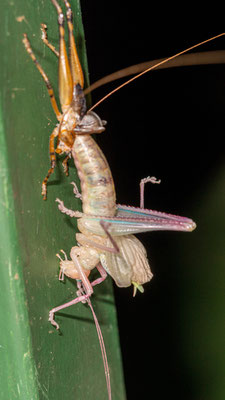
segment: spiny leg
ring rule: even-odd
[[[77,85],[79,83],[82,89],[84,85],[84,80],[82,68],[79,59],[75,42],[73,31],[73,15],[72,10],[70,4],[67,0],[64,0],[65,5],[67,9],[67,13],[66,14],[68,27],[69,35],[70,60],[70,64],[73,82],[73,85]]]
[[[42,23],[41,26],[41,30],[42,34],[41,38],[45,45],[58,57],[59,57],[59,53],[56,49],[55,46],[52,45],[48,40],[47,29],[47,25]]]
[[[54,169],[56,165],[56,158],[54,146],[54,138],[58,136],[59,126],[57,126],[53,131],[51,135],[50,136],[49,147],[50,155],[50,159],[51,167],[48,171],[47,175],[43,181],[42,184],[42,195],[44,200],[46,200],[47,196],[47,183],[50,176],[54,171]]]
[[[76,250],[75,252],[73,247],[70,254],[72,260],[74,263],[76,267],[78,272],[84,288],[85,294],[82,295],[60,306],[53,308],[49,313],[49,320],[51,324],[55,326],[57,330],[59,329],[59,325],[55,322],[54,317],[55,313],[71,306],[78,303],[78,302],[82,302],[86,300],[90,297],[93,292],[93,289],[81,266],[79,262],[78,258],[76,254]]]
[[[157,178],[153,176],[154,177],[150,177],[151,176],[141,179],[140,184],[140,208],[144,208],[144,187],[146,183],[150,182],[154,184],[159,184],[161,183],[161,179],[157,180]]]
[[[73,81],[67,54],[65,41],[64,16],[61,8],[56,0],[51,0],[56,9],[58,14],[59,36],[59,96],[62,110],[65,112],[71,104],[73,92]]]
[[[35,64],[40,73],[43,78],[49,94],[51,103],[54,111],[58,120],[60,121],[61,119],[61,114],[58,108],[53,90],[53,89],[49,80],[43,69],[39,63],[35,55],[34,54],[27,36],[27,34],[24,34],[24,37],[23,42],[26,50]]]

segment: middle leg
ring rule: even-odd
[[[140,208],[144,208],[144,187],[146,183],[150,182],[154,184],[159,184],[161,183],[161,179],[157,180],[157,178],[153,176],[154,177],[150,177],[149,175],[149,177],[141,179],[140,184]]]

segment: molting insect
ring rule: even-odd
[[[61,8],[56,0],[51,0],[58,13],[59,35],[59,52],[48,42],[46,30],[46,26],[42,24],[42,38],[44,42],[59,58],[59,95],[63,114],[59,113],[52,88],[46,75],[36,58],[26,34],[23,40],[26,49],[32,59],[35,63],[45,82],[49,93],[52,105],[59,122],[50,137],[50,151],[51,167],[42,185],[42,195],[46,198],[47,188],[46,190],[47,181],[54,169],[56,162],[54,147],[54,138],[58,138],[56,152],[68,154],[63,163],[65,172],[68,172],[67,162],[72,153],[81,183],[83,213],[70,211],[60,202],[61,211],[78,218],[78,227],[80,231],[76,236],[79,246],[72,247],[71,254],[72,261],[64,260],[60,261],[62,273],[82,281],[83,291],[79,290],[80,295],[75,300],[51,310],[49,319],[58,329],[58,325],[54,320],[54,313],[80,301],[86,301],[93,292],[93,286],[103,281],[106,277],[106,271],[112,276],[118,286],[123,287],[134,285],[134,293],[138,287],[142,292],[142,285],[150,280],[152,276],[144,247],[133,234],[146,231],[161,230],[192,231],[195,227],[195,223],[190,219],[150,210],[144,210],[144,184],[148,181],[156,182],[154,178],[149,178],[141,181],[141,195],[140,208],[117,206],[115,191],[112,175],[106,159],[101,150],[90,134],[103,132],[105,123],[92,111],[86,112],[86,104],[83,89],[83,74],[77,53],[73,32],[72,11],[68,1],[64,0],[67,11],[67,20],[69,35],[70,60],[67,56],[64,34],[64,17]],[[88,277],[91,269],[95,267],[99,270],[101,277],[90,284]]]
[[[62,274],[74,279],[81,279],[85,293],[85,295],[78,297],[68,303],[51,310],[49,319],[58,329],[58,325],[54,320],[54,313],[88,298],[93,292],[93,286],[103,281],[109,272],[118,287],[127,287],[133,284],[134,288],[134,296],[138,288],[143,293],[143,284],[151,280],[152,276],[145,249],[141,242],[133,235],[136,233],[161,230],[186,231],[191,231],[195,229],[196,225],[191,219],[142,208],[144,204],[144,183],[149,182],[158,183],[154,177],[149,177],[141,181],[140,202],[140,208],[119,205],[115,205],[116,211],[115,216],[105,216],[94,214],[88,214],[70,210],[64,206],[63,202],[57,199],[60,211],[72,217],[78,218],[78,227],[81,233],[76,233],[76,239],[79,245],[72,248],[70,254],[72,261],[68,261],[67,256],[63,261],[60,256],[60,266]],[[102,277],[91,283],[87,278],[91,270],[96,267]],[[81,196],[75,187],[74,192],[76,196]]]
[[[66,157],[63,163],[65,173],[68,174],[68,160],[72,155],[77,169],[81,184],[81,194],[74,188],[75,195],[82,199],[83,212],[68,210],[60,200],[58,200],[60,210],[70,216],[78,218],[78,226],[80,233],[75,234],[79,245],[72,248],[70,254],[71,260],[67,259],[66,253],[62,251],[64,258],[58,254],[60,261],[60,281],[64,275],[77,280],[78,291],[75,299],[61,306],[52,309],[49,314],[49,320],[58,330],[59,326],[55,321],[54,317],[56,312],[79,302],[87,302],[92,311],[95,321],[101,347],[105,369],[109,399],[111,399],[111,392],[107,360],[103,341],[100,329],[89,298],[93,292],[93,287],[103,281],[109,273],[119,287],[126,287],[133,284],[135,293],[137,289],[143,291],[142,285],[150,280],[152,276],[145,249],[141,243],[133,234],[157,230],[192,231],[197,225],[190,219],[160,212],[144,209],[144,186],[146,182],[158,183],[155,178],[147,178],[141,181],[140,208],[116,205],[116,195],[112,175],[106,159],[99,147],[92,138],[91,134],[103,132],[105,123],[92,111],[86,112],[86,104],[83,89],[83,74],[77,53],[73,32],[72,13],[69,2],[64,0],[67,11],[67,20],[69,35],[70,58],[67,57],[66,47],[64,37],[64,17],[61,8],[56,0],[51,0],[57,11],[60,37],[59,42],[59,52],[48,42],[46,26],[42,24],[42,38],[44,42],[55,54],[59,60],[59,95],[62,111],[59,111],[51,85],[45,73],[34,54],[26,34],[23,40],[26,49],[44,79],[58,122],[50,137],[50,154],[51,166],[42,184],[42,195],[46,200],[47,192],[47,182],[56,165],[56,153],[60,154],[65,153]],[[88,278],[91,270],[96,267],[101,276],[90,283]],[[55,151],[54,146],[54,139],[57,138],[57,146]]]

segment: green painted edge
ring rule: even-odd
[[[1,181],[0,190],[0,262],[1,269],[0,290],[0,319],[1,323],[0,338],[0,342],[1,366],[5,367],[0,369],[0,381],[5,383],[1,387],[0,399],[29,399],[31,400],[39,398],[33,357],[32,352],[31,335],[28,314],[26,304],[26,293],[23,280],[22,261],[20,255],[20,250],[18,242],[13,194],[8,163],[7,151],[2,120],[1,107],[0,112],[0,177]]]

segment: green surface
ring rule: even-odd
[[[45,85],[25,50],[22,43],[22,34],[26,31],[38,59],[48,75],[57,95],[57,59],[43,44],[40,39],[40,22],[48,24],[49,40],[57,46],[58,30],[56,12],[50,1],[18,0],[14,2],[3,0],[1,15],[1,63],[0,86],[1,116],[0,137],[1,147],[0,160],[1,190],[0,213],[1,220],[0,229],[0,265],[1,269],[0,292],[0,380],[1,384],[0,399],[78,399],[107,399],[107,393],[104,372],[97,334],[90,310],[86,305],[79,304],[64,311],[56,317],[61,329],[61,335],[48,323],[48,313],[51,308],[71,300],[76,294],[76,284],[68,280],[63,284],[58,281],[58,260],[55,255],[62,247],[68,254],[75,241],[75,221],[59,213],[55,200],[56,196],[63,200],[67,206],[75,209],[80,207],[80,202],[73,196],[70,182],[76,179],[76,170],[71,162],[69,179],[63,175],[61,166],[57,167],[48,187],[48,199],[45,203],[41,197],[41,183],[49,167],[48,145],[49,136],[55,125],[56,119],[52,110]],[[113,399],[125,399],[115,306],[113,300],[110,278],[96,289],[93,304],[102,329],[110,367]],[[79,1],[71,1],[77,23],[76,32],[82,65],[87,70]]]
[[[190,399],[223,400],[225,396],[225,339],[224,335],[225,329],[224,309],[225,305],[225,206],[225,165],[224,160],[217,163],[217,167],[208,175],[208,179],[204,182],[204,186],[200,187],[196,199],[195,215],[198,215],[196,235],[196,239],[187,243],[186,260],[182,263],[183,267],[178,278],[180,285],[180,333],[182,340],[182,357],[184,361],[183,370],[185,375],[189,377],[189,382],[193,395]],[[182,260],[183,254],[178,255]]]

